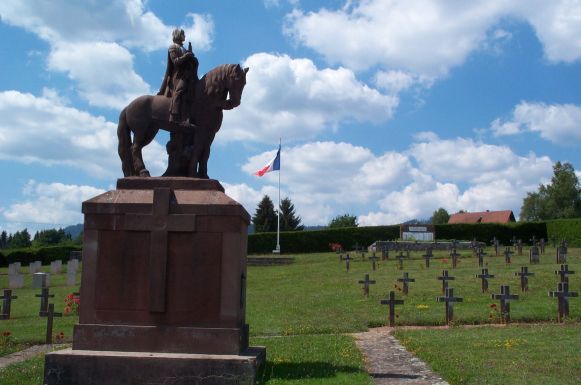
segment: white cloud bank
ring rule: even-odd
[[[424,133],[404,152],[387,152],[376,156],[368,149],[347,143],[325,142],[315,142],[283,149],[281,164],[283,171],[282,186],[284,193],[290,196],[304,222],[308,224],[327,224],[334,216],[346,213],[357,214],[361,225],[374,225],[399,223],[415,218],[428,218],[440,206],[452,213],[462,209],[471,211],[511,209],[517,216],[525,193],[537,189],[539,181],[548,180],[552,174],[552,161],[547,157],[537,157],[533,154],[522,156],[516,154],[506,147],[491,145],[463,138],[441,139],[432,133]],[[243,184],[233,186],[249,212],[253,213],[258,202],[268,190],[271,197],[276,197],[277,173],[269,173],[262,179],[265,183],[260,191]],[[275,152],[267,152],[249,159],[242,169],[249,174],[255,171],[272,158]]]
[[[118,0],[105,3],[88,0],[73,1],[59,0],[47,2],[40,2],[32,0],[3,0],[0,4],[1,21],[22,28],[35,34],[51,46],[47,64],[49,69],[66,73],[71,80],[77,82],[80,95],[92,105],[107,108],[120,109],[137,95],[151,93],[150,87],[133,69],[133,56],[129,49],[137,49],[147,52],[165,48],[171,43],[171,32],[174,27],[163,23],[155,14],[147,10],[145,0]],[[212,17],[205,15],[187,14],[187,24],[183,26],[187,37],[197,50],[208,50],[212,45],[214,27]]]

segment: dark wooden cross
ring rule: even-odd
[[[492,241],[491,239],[491,244],[494,248],[495,252],[495,256],[498,257],[499,255],[499,241],[496,237],[493,237]]]
[[[523,252],[523,243],[521,239],[518,239],[516,246],[517,250],[517,254],[520,256],[522,256]]]
[[[509,246],[505,247],[504,255],[505,259],[505,263],[508,265],[509,264],[511,264],[511,255],[513,254],[513,250],[512,252]]]
[[[49,298],[53,298],[55,294],[49,294],[49,289],[50,288],[46,287],[41,289],[41,294],[38,294],[34,296],[40,298],[41,298],[39,314],[39,316],[43,316],[48,310],[48,308]]]
[[[429,268],[430,266],[430,260],[433,256],[433,251],[432,247],[428,247],[426,250],[426,254],[422,255],[422,256],[425,260],[425,264],[426,268]]]
[[[529,260],[530,264],[537,264],[540,262],[540,258],[539,247],[535,245],[532,245],[529,251]]]
[[[578,292],[570,292],[568,286],[568,282],[558,282],[558,291],[552,291],[548,293],[550,297],[554,297],[558,298],[558,322],[562,322],[564,318],[569,315],[569,305],[568,298],[573,297],[578,297]]]
[[[363,280],[358,281],[359,284],[363,284],[363,292],[365,296],[369,296],[369,286],[370,284],[374,284],[377,282],[374,280],[369,280],[369,274],[365,274],[365,279]]]
[[[442,281],[442,293],[445,293],[447,288],[448,288],[448,281],[451,280],[455,280],[455,277],[451,276],[449,276],[449,274],[448,270],[443,270],[442,272],[442,276],[437,277],[437,279]]]
[[[458,297],[454,297],[453,292],[453,288],[447,286],[444,296],[437,297],[437,302],[445,302],[445,321],[448,325],[453,319],[453,304],[456,302],[462,302],[463,298]]]
[[[372,268],[374,272],[376,269],[376,263],[379,258],[375,255],[375,253],[374,252],[370,258],[369,256],[369,260],[373,261],[372,262]]]
[[[191,232],[195,231],[195,226],[196,218],[195,214],[170,214],[170,201],[173,195],[170,188],[155,188],[153,199],[152,210],[151,214],[131,213],[125,214],[125,230],[130,231],[150,231],[149,279],[149,312],[165,312],[166,290],[166,278],[168,243],[168,234],[171,232]]]
[[[17,299],[17,296],[12,296],[12,290],[10,289],[4,289],[3,294],[3,296],[0,296],[0,299],[2,299],[2,311],[0,314],[0,319],[5,320],[6,320],[10,319],[11,309],[11,302],[13,299]]]
[[[568,282],[569,280],[568,276],[571,275],[575,274],[575,272],[573,271],[568,270],[568,265],[566,264],[561,264],[560,266],[560,270],[555,271],[555,274],[560,276],[560,282]]]
[[[403,264],[404,258],[403,251],[400,251],[400,252],[397,257],[398,261],[398,265],[400,271],[401,270],[403,269]]]
[[[539,242],[540,250],[541,254],[544,254],[545,250],[546,242],[544,238],[541,238]]]
[[[395,293],[394,291],[390,291],[388,300],[381,300],[380,304],[385,305],[389,305],[389,326],[394,328],[395,324],[395,305],[400,305],[404,304],[404,300],[396,300],[395,297]]]
[[[415,279],[409,277],[409,273],[408,272],[404,272],[402,278],[398,278],[397,281],[403,283],[403,294],[406,295],[408,294],[409,290],[409,282],[415,282]]]
[[[388,260],[389,258],[389,249],[387,245],[383,245],[385,246],[382,246],[382,260]]]
[[[478,266],[482,268],[484,264],[483,260],[483,256],[486,255],[482,247],[478,248],[476,255],[478,259]]]
[[[512,236],[514,237],[510,240],[510,244],[511,243],[513,247],[516,247],[517,241],[516,236]]]
[[[481,272],[481,274],[476,274],[476,278],[480,278],[481,280],[481,292],[483,293],[488,292],[489,282],[488,284],[488,279],[496,277],[493,275],[489,274],[488,269],[489,268],[483,268]]]
[[[346,271],[348,272],[350,269],[350,263],[351,259],[349,254],[347,253],[345,258],[344,259],[344,260],[346,264]]]
[[[48,310],[44,313],[46,314],[40,315],[43,317],[47,317],[47,325],[46,340],[46,344],[52,344],[53,317],[62,317],[62,313],[55,313],[54,310],[54,304],[48,304]]]
[[[458,260],[458,256],[459,258],[460,254],[458,254],[456,249],[455,247],[451,249],[450,256],[452,260],[452,267],[455,268],[456,268]]]
[[[339,262],[342,262],[343,260],[343,254],[341,253],[339,253]]]
[[[507,285],[501,285],[501,294],[492,294],[492,299],[496,299],[500,300],[500,307],[501,323],[510,323],[510,305],[509,300],[515,300],[519,298],[519,296],[514,294],[510,294],[510,287]]]
[[[531,239],[528,240],[530,241],[532,246],[537,246],[537,240],[535,235],[533,235]]]
[[[520,276],[521,286],[521,291],[523,292],[528,291],[528,277],[530,276],[534,276],[534,273],[528,271],[528,267],[526,266],[521,266],[521,271],[519,272],[514,272],[515,276]]]
[[[566,245],[562,242],[560,246],[556,248],[556,263],[560,264],[567,263],[567,255],[568,249]]]

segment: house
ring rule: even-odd
[[[448,224],[469,223],[507,223],[516,221],[513,212],[510,210],[505,210],[501,211],[470,212],[452,214],[448,220]]]

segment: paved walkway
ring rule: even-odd
[[[391,333],[392,329],[388,327],[371,329],[367,332],[353,334],[357,346],[363,354],[367,370],[376,385],[450,385],[430,369],[427,364],[415,357],[403,347]]]
[[[4,368],[8,366],[34,357],[42,353],[45,353],[49,351],[56,350],[66,347],[68,345],[35,345],[24,350],[20,351],[1,357],[0,358],[0,369]]]

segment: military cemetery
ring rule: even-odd
[[[512,2],[414,2],[395,0],[192,2],[141,0],[50,2],[3,0],[0,4],[0,49],[4,54],[0,82],[0,332],[0,385],[581,385],[581,151],[581,48],[579,30],[580,1]]]

